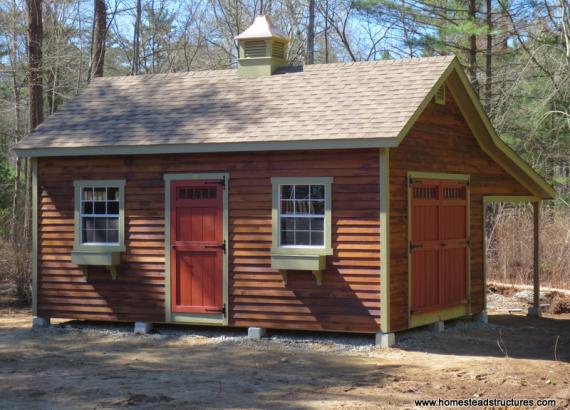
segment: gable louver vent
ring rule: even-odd
[[[440,86],[436,92],[435,97],[435,103],[442,105],[445,105],[446,96],[445,95],[445,86]]]
[[[264,57],[266,56],[265,41],[259,40],[261,41],[246,41],[244,49],[245,57],[247,58]]]

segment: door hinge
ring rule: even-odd
[[[205,308],[206,312],[215,313],[221,313],[225,318],[226,314],[226,305],[225,303],[221,309],[206,309]]]
[[[410,240],[409,245],[409,252],[412,252],[414,249],[419,248],[420,248],[424,245],[418,244],[413,244]]]
[[[212,184],[221,185],[224,190],[226,189],[226,179],[224,175],[221,180],[211,181],[207,181],[206,184]]]
[[[226,253],[226,240],[224,240],[222,244],[216,245],[205,245],[204,248],[206,248],[213,249],[211,248],[222,249],[224,253],[225,255]]]

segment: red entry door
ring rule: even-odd
[[[412,314],[421,313],[443,309],[467,303],[468,249],[469,245],[468,230],[468,185],[463,182],[439,180],[412,181],[411,188],[411,240],[410,244],[412,292],[411,304]]]
[[[223,313],[223,254],[225,250],[225,244],[223,240],[223,221],[222,184],[218,181],[175,181],[171,182],[171,312],[218,314]]]

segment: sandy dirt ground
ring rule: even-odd
[[[252,341],[245,339],[245,329],[212,329],[168,326],[158,327],[153,335],[134,336],[130,324],[55,321],[55,325],[48,329],[30,330],[30,311],[0,308],[0,409],[99,409],[116,408],[159,409],[164,408],[187,409],[239,408],[243,409],[382,408],[413,408],[415,399],[444,398],[501,398],[556,399],[558,408],[570,406],[570,315],[559,315],[536,319],[521,315],[497,314],[490,316],[490,324],[485,326],[468,321],[448,322],[444,333],[421,329],[400,334],[396,348],[382,350],[374,346],[372,336],[297,332],[273,332],[268,340]]]

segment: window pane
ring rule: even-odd
[[[294,230],[295,226],[295,219],[293,218],[281,218],[281,230]]]
[[[95,214],[104,215],[106,212],[106,203],[104,202],[95,202],[94,205],[94,212]]]
[[[299,201],[295,201],[295,212],[299,214],[308,214],[309,212],[309,201],[305,200],[301,200]]]
[[[310,229],[313,231],[323,231],[324,229],[324,218],[310,218]]]
[[[281,234],[281,245],[294,245],[294,232],[292,231],[282,231]]]
[[[98,242],[98,243],[102,242],[102,243],[106,242],[106,231],[104,230],[95,230],[94,233],[94,242]]]
[[[324,201],[311,201],[311,214],[320,215],[324,215],[325,211]]]
[[[324,190],[324,185],[311,185],[311,199],[324,199],[324,194],[325,188]]]
[[[107,236],[108,242],[113,243],[117,243],[118,241],[118,230],[111,230],[107,232]]]
[[[117,188],[107,188],[107,200],[114,201],[118,201],[119,199],[119,189]]]
[[[296,232],[295,235],[295,245],[310,245],[310,236],[309,232]]]
[[[107,228],[110,229],[114,230],[118,230],[118,219],[116,218],[107,218]]]
[[[295,199],[308,199],[309,197],[309,186],[307,185],[295,185]]]
[[[93,230],[85,229],[84,228],[82,235],[83,239],[83,243],[86,243],[93,242]]]
[[[108,202],[107,205],[107,214],[112,215],[118,215],[119,213],[119,202]]]
[[[281,188],[281,198],[284,199],[293,199],[294,186],[290,185],[282,185]]]
[[[295,225],[295,229],[298,231],[302,230],[301,231],[305,230],[306,231],[310,230],[310,223],[309,218],[296,218]]]
[[[100,230],[106,230],[107,228],[107,219],[105,218],[96,218],[95,221],[95,229]]]
[[[284,214],[294,214],[294,202],[292,201],[281,201],[281,213]]]
[[[106,188],[95,188],[94,191],[94,199],[100,201],[104,201],[106,198]]]
[[[93,188],[83,188],[83,199],[86,200],[92,200],[93,198]]]
[[[324,233],[322,232],[311,232],[311,245],[314,246],[323,246],[324,244]]]
[[[87,229],[89,230],[94,229],[94,218],[83,218],[83,224],[82,229]]]
[[[92,214],[93,212],[93,202],[84,202],[83,204],[83,208],[82,212],[85,214]]]

